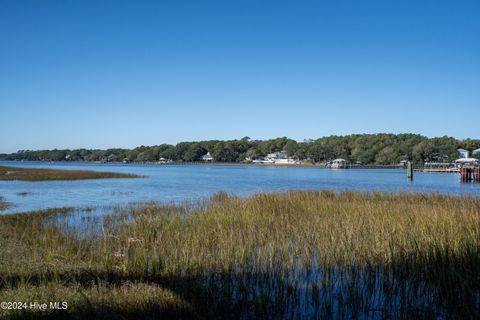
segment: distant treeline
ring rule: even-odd
[[[471,151],[480,148],[480,140],[458,140],[452,137],[445,137],[430,138],[415,134],[356,134],[344,136],[332,136],[300,142],[284,137],[268,140],[251,140],[248,136],[238,140],[221,141],[216,140],[193,142],[182,142],[175,145],[164,144],[153,146],[142,146],[132,149],[122,149],[118,148],[103,150],[80,149],[70,150],[41,150],[37,151],[21,150],[12,154],[0,154],[0,160],[64,161],[117,161],[142,162],[157,161],[162,158],[174,161],[193,162],[202,160],[202,156],[209,152],[216,162],[240,162],[248,158],[253,159],[278,151],[285,151],[289,157],[316,162],[327,161],[336,158],[343,158],[353,162],[384,165],[397,163],[402,160],[411,160],[417,163],[432,161],[450,162],[458,158],[458,153],[457,149],[461,148]]]

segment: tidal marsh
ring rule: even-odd
[[[192,207],[152,204],[139,207],[118,208],[101,219],[80,220],[101,232],[86,234],[66,227],[58,217],[67,217],[72,213],[68,209],[0,216],[0,296],[5,300],[66,300],[69,304],[69,310],[50,310],[46,312],[0,310],[0,318],[22,319],[31,317],[108,318],[136,319],[140,316],[147,318],[250,318],[261,317],[273,319],[322,318],[408,318],[437,319],[456,317],[476,319],[480,316],[480,198],[414,194],[375,194],[321,191],[259,194],[246,198],[240,198],[221,193],[202,203]]]
[[[0,211],[6,210],[9,206],[9,205],[5,200],[4,198],[0,196]]]
[[[37,181],[60,180],[75,180],[92,179],[115,178],[137,178],[141,176],[132,174],[128,174],[109,172],[102,172],[82,170],[63,170],[59,169],[27,168],[16,167],[0,166],[0,180],[6,180],[11,181],[15,180],[28,181]]]

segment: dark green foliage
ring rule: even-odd
[[[344,136],[331,136],[300,142],[284,137],[267,140],[251,140],[248,136],[238,140],[221,141],[216,140],[193,142],[180,142],[176,146],[165,144],[154,146],[141,146],[134,149],[119,149],[97,150],[78,149],[74,150],[42,150],[38,151],[22,150],[12,154],[0,154],[0,160],[67,161],[115,161],[144,162],[157,161],[162,158],[178,161],[188,162],[201,161],[201,157],[209,151],[215,161],[224,162],[242,162],[246,157],[251,158],[261,157],[276,151],[285,151],[288,155],[302,160],[306,159],[316,162],[321,162],[336,158],[344,158],[350,161],[379,165],[394,164],[402,160],[410,160],[416,163],[431,161],[451,162],[458,157],[457,149],[462,148],[472,151],[480,147],[480,140],[458,140],[448,136],[431,138],[415,134],[355,134]]]

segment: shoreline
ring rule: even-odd
[[[82,164],[115,165],[156,165],[160,166],[169,165],[202,165],[206,166],[210,165],[217,166],[245,166],[268,167],[314,167],[332,169],[328,167],[323,163],[310,163],[290,164],[278,163],[280,164],[268,163],[258,163],[236,162],[173,162],[169,163],[147,162],[130,162],[126,163],[122,162],[114,162],[78,161],[35,161],[27,160],[29,161],[9,160],[0,160],[0,165],[4,162],[13,163],[23,163],[56,164],[73,164],[77,163]],[[397,165],[353,165],[345,168],[336,168],[333,170],[352,169],[404,169],[404,167]]]

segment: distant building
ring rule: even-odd
[[[440,153],[433,153],[431,158],[432,162],[439,162],[437,163],[447,162],[449,157],[447,155]],[[462,154],[461,156],[459,152],[459,156],[462,157]]]
[[[334,160],[333,160],[330,165],[331,168],[346,168],[347,166],[347,160],[339,158]]]
[[[480,164],[480,160],[473,158],[460,158],[455,161],[456,166],[469,165],[476,165]]]
[[[250,158],[253,163],[266,164],[300,164],[301,162],[291,157],[288,157],[286,152],[284,151],[279,151],[268,154],[263,158],[254,159]]]
[[[287,155],[285,151],[281,151],[277,152],[274,152],[266,155],[265,160],[270,161],[274,161],[282,159],[287,159]]]
[[[292,158],[286,158],[282,159],[278,159],[273,162],[276,164],[300,164],[301,162],[296,160]]]
[[[457,149],[458,154],[459,158],[469,158],[470,153],[468,152],[470,151],[461,148],[459,149]]]
[[[159,164],[163,164],[170,163],[173,162],[169,159],[167,159],[163,157],[162,157],[156,162]]]
[[[476,156],[480,156],[480,148],[479,148],[477,149],[476,149],[472,151],[472,155]]]
[[[211,152],[206,152],[208,153],[202,156],[202,160],[208,162],[212,162],[214,160],[210,153]]]

